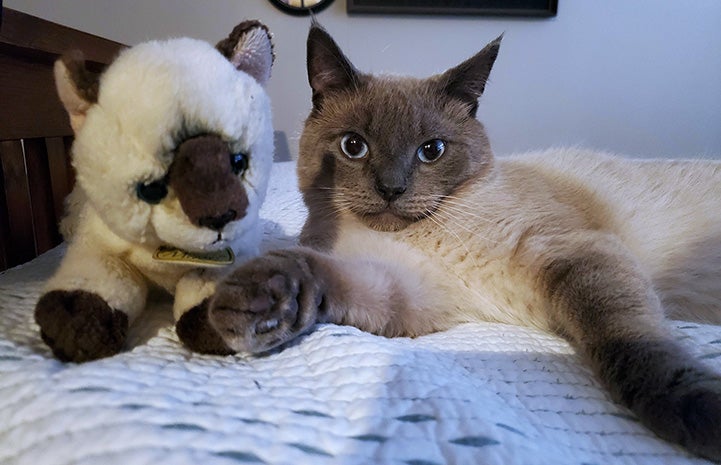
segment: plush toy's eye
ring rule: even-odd
[[[445,151],[446,145],[444,141],[440,139],[435,139],[424,142],[417,150],[417,154],[420,160],[425,163],[430,163],[435,161],[441,157]]]
[[[139,199],[150,204],[157,204],[161,202],[163,198],[167,195],[168,191],[166,183],[164,180],[160,180],[147,183],[138,183],[136,186],[136,193]]]
[[[240,153],[235,153],[230,155],[230,162],[233,173],[237,175],[242,173],[247,170],[248,166],[248,158],[246,154]]]
[[[340,147],[345,155],[352,159],[359,159],[365,157],[368,152],[368,146],[366,141],[359,135],[353,132],[349,132],[343,136],[340,142]]]

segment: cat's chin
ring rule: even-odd
[[[370,228],[377,231],[386,232],[396,232],[404,229],[416,220],[401,217],[387,211],[379,213],[363,215],[361,218],[362,222]]]

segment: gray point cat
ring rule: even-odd
[[[304,127],[298,163],[299,184],[309,212],[299,247],[274,251],[245,264],[221,283],[210,303],[206,324],[218,332],[198,345],[199,350],[264,352],[296,337],[320,322],[347,324],[383,336],[416,336],[446,329],[463,322],[488,321],[531,326],[562,335],[585,357],[613,396],[658,435],[705,457],[721,462],[721,378],[695,359],[675,338],[666,317],[721,322],[721,163],[710,161],[639,161],[575,149],[558,150],[494,159],[482,124],[476,118],[477,104],[499,50],[500,38],[460,65],[427,79],[370,75],[357,70],[323,29],[313,24],[308,37],[308,71],[314,105]]]

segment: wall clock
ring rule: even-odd
[[[319,12],[331,4],[334,0],[269,0],[275,7],[287,13],[301,16]]]

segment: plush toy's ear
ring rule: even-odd
[[[71,126],[76,134],[84,123],[86,113],[92,104],[97,102],[99,83],[99,74],[90,71],[86,68],[83,54],[78,49],[65,54],[55,62],[54,69],[55,82],[59,96],[70,118]]]
[[[220,41],[215,47],[239,70],[246,72],[257,80],[261,85],[265,85],[270,77],[272,64],[274,60],[273,46],[269,30],[265,25],[256,20],[250,20],[243,22],[236,26],[227,38]]]

